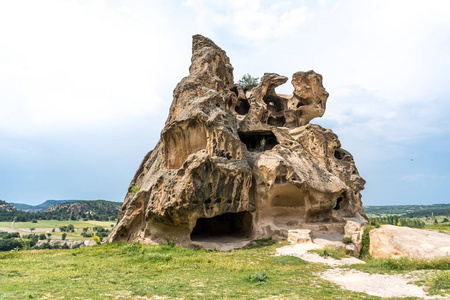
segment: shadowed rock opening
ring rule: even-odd
[[[343,197],[339,197],[336,201],[335,205],[333,209],[336,210],[338,210],[342,207],[340,207],[342,200],[343,202]]]
[[[285,125],[286,121],[285,117],[283,116],[278,117],[274,117],[270,116],[267,123],[270,125],[279,127],[283,127]]]
[[[280,97],[272,95],[267,95],[263,97],[263,100],[267,105],[268,110],[275,116],[282,115],[285,109],[283,101],[284,100]]]
[[[333,208],[334,211],[338,213],[338,215],[345,215],[347,214],[348,206],[349,203],[348,198],[345,193],[343,193],[337,198],[335,204]]]
[[[344,158],[345,154],[345,153],[342,149],[338,148],[337,148],[334,153],[335,158],[339,159],[340,160]]]
[[[276,187],[274,187],[270,194],[271,198],[271,202],[272,206],[279,207],[305,207],[305,201],[304,197],[297,187],[293,185],[287,184],[283,184]]]
[[[191,241],[200,240],[204,240],[228,237],[233,238],[240,238],[244,239],[250,237],[252,226],[252,215],[246,211],[245,212],[233,213],[227,213],[210,218],[199,218],[191,234]]]
[[[253,132],[239,133],[240,140],[246,145],[248,150],[255,152],[259,151],[261,152],[272,149],[275,145],[279,144],[279,143],[275,135],[270,131],[265,131],[263,132]]]
[[[293,184],[287,183],[281,183],[275,185],[268,194],[270,206],[266,207],[266,213],[271,215],[274,224],[283,228],[288,228],[292,226],[296,226],[304,222],[306,209],[306,199],[303,191]]]
[[[239,93],[236,85],[234,86],[229,90],[231,91],[237,96],[239,96]]]
[[[235,110],[238,114],[242,115],[246,115],[249,111],[250,107],[249,103],[247,99],[239,99],[235,108]]]
[[[332,220],[332,209],[310,209],[312,210],[308,211],[306,221],[307,223],[326,222],[331,222]]]

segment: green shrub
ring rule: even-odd
[[[100,244],[100,238],[99,237],[95,235],[95,232],[94,235],[93,234],[92,239],[95,243]]]
[[[39,246],[35,246],[34,249],[51,249],[53,248],[49,242],[44,242],[46,243],[43,243]]]
[[[268,277],[265,273],[261,272],[258,271],[253,274],[249,275],[245,278],[247,281],[257,283],[261,283],[265,282],[268,278]]]
[[[0,240],[0,251],[10,251],[15,249],[19,249],[22,247],[22,243],[18,240],[14,239],[4,239]]]
[[[133,195],[135,195],[139,192],[140,188],[140,186],[134,186],[132,183],[130,186],[130,190]]]
[[[450,270],[450,257],[450,256],[432,259],[418,259],[405,257],[394,259],[371,259],[367,260],[367,267],[371,268],[387,270],[421,270],[425,269],[438,270]]]
[[[342,258],[350,257],[346,254],[345,248],[336,246],[327,245],[322,249],[314,250],[310,250],[310,252],[316,253],[325,258],[329,257],[340,260]]]
[[[166,236],[166,241],[168,246],[173,248],[174,247],[175,247],[177,241],[175,237],[171,237],[173,238],[171,240],[170,237]]]
[[[352,243],[352,241],[351,237],[344,237],[342,240],[342,241],[344,244],[348,244]]]
[[[363,234],[362,237],[362,246],[360,254],[360,258],[369,258],[370,256],[369,248],[370,246],[370,232],[373,227],[370,225],[366,225],[364,228]]]
[[[245,93],[248,90],[250,90],[258,84],[258,82],[259,78],[253,77],[249,74],[245,74],[238,82],[238,83],[243,89]]]
[[[450,292],[450,271],[445,271],[447,272],[440,272],[431,274],[427,276],[426,280],[430,289],[429,292],[432,294],[449,294]]]
[[[172,261],[172,255],[168,254],[152,253],[148,253],[150,254],[144,255],[144,257],[145,259],[152,262],[169,262],[171,259]]]
[[[273,240],[272,237],[267,237],[269,238],[264,238],[251,241],[250,243],[243,247],[243,249],[252,249],[264,247],[272,245],[276,243],[277,242]]]

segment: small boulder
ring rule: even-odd
[[[311,230],[307,229],[297,229],[293,230],[288,230],[288,241],[292,244],[306,243],[310,243],[312,242],[311,235]]]

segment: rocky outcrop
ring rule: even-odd
[[[3,210],[7,212],[12,212],[18,210],[14,206],[2,200],[0,200],[0,210]]]
[[[59,248],[64,247],[64,245],[71,249],[87,247],[88,247],[96,245],[98,244],[92,240],[77,241],[55,240],[48,241],[46,240],[40,240],[34,245],[38,248],[43,246],[44,244],[48,243],[49,247],[46,248],[54,248],[58,247]]]
[[[446,256],[450,255],[450,235],[432,231],[399,226],[387,225],[383,225],[376,229],[373,229],[370,233],[370,244],[369,251],[372,257],[377,258],[398,258],[402,257],[425,258],[427,259]]]
[[[109,241],[138,241],[146,243],[165,242],[166,238],[175,239],[179,245],[188,246],[213,240],[232,241],[265,237],[286,238],[289,229],[309,229],[313,232],[334,231],[344,232],[344,226],[347,218],[358,218],[363,224],[366,218],[362,207],[360,194],[365,182],[359,175],[351,155],[342,148],[336,135],[330,130],[308,123],[312,118],[324,115],[328,94],[322,86],[322,76],[312,71],[295,73],[292,80],[294,91],[291,96],[277,94],[274,88],[286,82],[289,78],[273,73],[265,73],[257,86],[245,94],[240,86],[234,83],[232,67],[226,53],[210,40],[197,34],[193,37],[192,62],[188,76],[182,79],[175,89],[168,117],[159,142],[145,157],[132,180],[119,215],[119,220],[109,237]]]
[[[72,214],[78,214],[82,213],[89,214],[97,214],[103,212],[118,212],[120,208],[116,205],[111,203],[107,203],[106,201],[83,201],[79,202],[72,202],[60,203],[52,205],[44,212],[48,212],[63,211]]]

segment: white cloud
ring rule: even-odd
[[[250,43],[262,42],[277,38],[288,37],[292,37],[298,34],[299,27],[309,20],[313,16],[308,11],[305,4],[295,5],[290,1],[279,1],[274,4],[266,5],[257,0],[238,1],[240,0],[211,2],[202,0],[189,0],[184,3],[195,9],[197,13],[196,22],[208,32],[218,27],[226,27],[231,31],[234,38],[246,40]]]
[[[78,2],[68,1],[9,1],[0,3],[0,130],[16,133],[43,131],[106,124],[134,116],[158,114],[162,101],[158,91],[158,85],[169,77],[174,68],[169,63],[178,63],[179,56],[170,56],[177,39],[172,36],[173,29],[167,26],[171,19],[165,17],[165,11],[156,4],[149,4],[142,7],[137,4],[113,7],[105,1]],[[169,93],[166,101],[171,102]]]

